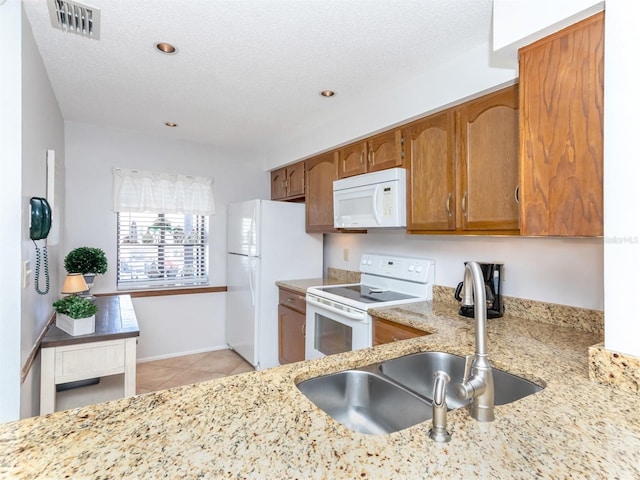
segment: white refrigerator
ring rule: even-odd
[[[305,204],[260,200],[252,200],[240,203],[229,204],[227,214],[227,289],[226,340],[229,346],[259,370],[279,365],[278,356],[278,288],[274,282],[280,280],[289,280],[323,277],[323,245],[322,234],[306,234],[305,229]]]

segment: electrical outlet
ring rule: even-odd
[[[23,280],[23,288],[27,288],[29,285],[30,279],[30,275],[32,271],[30,268],[30,261],[25,261],[23,265],[23,276],[22,274]]]
[[[348,261],[349,259],[349,248],[344,248],[343,251],[343,259],[344,261]]]

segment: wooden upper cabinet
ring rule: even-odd
[[[304,162],[299,162],[295,164],[287,167],[287,181],[288,197],[299,196],[304,196],[305,192],[305,167]]]
[[[305,198],[306,210],[306,231],[310,233],[313,232],[334,232],[333,203],[333,181],[337,179],[337,163],[336,154],[331,152],[306,160],[306,194]]]
[[[459,153],[459,178],[458,201],[459,227],[464,230],[511,230],[517,233],[519,226],[519,210],[517,196],[518,192],[519,172],[518,144],[519,140],[518,117],[518,87],[515,85],[465,103],[457,109],[457,133]]]
[[[403,142],[401,130],[393,130],[374,136],[366,141],[367,171],[370,172],[403,166]]]
[[[403,154],[401,130],[392,130],[372,137],[364,141],[348,145],[342,148],[337,151],[338,171],[339,178],[343,178],[369,172],[377,171],[402,166],[403,164]]]
[[[412,123],[403,128],[406,165],[408,171],[407,200],[407,231],[438,231],[455,230],[456,225],[455,174],[454,160],[455,156],[455,127],[453,110],[450,109]]]
[[[366,142],[359,142],[344,147],[338,150],[337,153],[339,173],[339,179],[364,173],[367,171],[366,154]]]
[[[520,218],[522,235],[597,236],[603,235],[603,145],[604,13],[600,13],[520,50],[520,149],[521,161],[520,184]]]
[[[298,163],[272,171],[271,174],[271,200],[296,199],[304,197],[305,193],[305,166],[303,161]]]
[[[271,200],[277,200],[282,199],[286,197],[286,168],[281,168],[271,172]]]

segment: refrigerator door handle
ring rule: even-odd
[[[249,283],[251,296],[252,306],[256,307],[255,306],[255,292],[254,285],[255,263],[255,257],[249,257]]]
[[[255,235],[256,231],[256,213],[255,209],[251,218],[250,226],[249,230],[248,249],[248,256],[256,256],[256,239]]]

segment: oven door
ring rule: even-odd
[[[372,346],[372,327],[370,317],[366,311],[339,304],[333,301],[307,294],[305,354],[305,359],[309,360],[333,354],[346,352]]]

